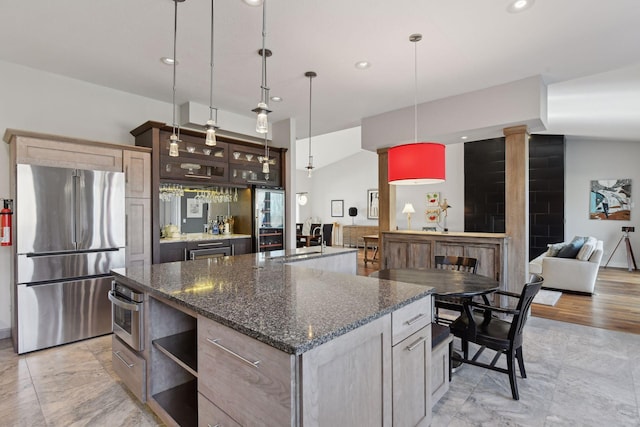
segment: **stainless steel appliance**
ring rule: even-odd
[[[144,350],[144,314],[143,310],[144,304],[144,294],[136,291],[126,286],[113,281],[111,289],[108,294],[108,298],[112,304],[112,326],[114,334],[136,351],[140,351]]]
[[[16,310],[17,352],[22,353],[96,336],[111,332],[111,305],[107,297],[111,284],[110,270],[125,265],[125,223],[124,174],[120,172],[95,171],[17,164],[16,230],[17,274]]]
[[[256,252],[261,252],[284,249],[285,198],[285,194],[284,190],[259,187],[254,187],[254,227],[256,247]]]
[[[197,248],[188,250],[188,255],[190,260],[202,259],[207,258],[213,258],[234,255],[232,246],[229,245],[228,241],[221,242],[201,243],[197,244]]]

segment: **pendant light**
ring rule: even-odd
[[[262,168],[262,173],[267,174],[269,174],[270,171],[269,166],[269,150],[268,145],[267,134],[264,134],[265,144],[265,154],[263,159]]]
[[[268,99],[268,91],[269,91],[266,80],[266,58],[272,54],[265,48],[266,40],[266,0],[263,0],[262,6],[263,10],[262,33],[262,48],[259,52],[262,58],[262,70],[261,93],[261,97],[257,107],[251,111],[257,113],[256,132],[262,134],[268,133],[268,122],[267,115],[272,111],[268,109],[267,101]]]
[[[311,132],[312,94],[312,79],[318,75],[312,71],[305,72],[305,76],[309,78],[309,117],[308,124],[309,128],[308,139],[308,164],[306,168],[308,172],[308,177],[311,178],[312,174],[312,170],[314,169],[313,162],[313,157],[311,153],[311,141],[312,137]]]
[[[214,0],[211,0],[211,38],[210,45],[211,49],[210,62],[210,94],[209,111],[210,109],[209,119],[206,123],[205,128],[206,131],[205,144],[209,146],[216,146],[216,129],[218,129],[217,122],[217,109],[213,107],[213,79],[214,57]],[[214,116],[214,110],[215,112],[215,119]]]
[[[445,146],[439,143],[431,142],[417,142],[417,95],[418,89],[417,78],[418,74],[417,67],[417,44],[422,38],[422,34],[413,34],[408,38],[414,44],[415,54],[414,70],[415,74],[414,113],[414,139],[415,143],[402,145],[393,147],[388,150],[388,184],[403,185],[416,185],[438,183],[445,182]]]
[[[169,139],[170,140],[169,149],[169,156],[174,157],[179,157],[179,143],[181,142],[179,138],[179,129],[176,123],[176,104],[175,100],[176,88],[176,71],[177,57],[176,53],[177,29],[177,17],[178,3],[186,0],[174,0],[174,28],[173,51],[173,81],[172,104],[173,123],[172,126],[172,134]]]

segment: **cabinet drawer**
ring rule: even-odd
[[[295,362],[294,357],[209,319],[198,316],[198,391],[235,420],[242,425],[260,425],[265,424],[279,426],[292,425],[295,416],[294,403]]]
[[[142,402],[146,402],[146,362],[142,357],[132,350],[113,334],[112,339],[112,365],[115,372],[134,395]]]
[[[198,427],[205,427],[217,426],[222,427],[241,427],[241,425],[236,422],[223,411],[211,402],[199,392],[198,395]]]
[[[392,313],[392,326],[393,346],[418,330],[431,323],[432,309],[432,298],[426,297],[406,306]]]

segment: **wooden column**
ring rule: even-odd
[[[514,292],[520,292],[528,278],[528,256],[529,204],[528,200],[529,188],[528,182],[529,158],[529,137],[526,125],[502,129],[506,138],[505,145],[505,223],[506,233],[510,238],[507,253],[507,264],[508,278],[507,289]]]
[[[394,185],[389,185],[388,180],[388,148],[382,148],[377,150],[378,156],[378,180],[379,202],[379,217],[378,221],[379,227],[379,253],[382,253],[382,247],[384,243],[380,232],[384,231],[395,230],[396,224],[395,208],[396,204],[396,190]]]

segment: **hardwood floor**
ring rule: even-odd
[[[536,304],[532,305],[532,315],[538,317],[600,328],[610,330],[640,334],[640,270],[630,272],[624,268],[600,268],[593,296],[581,295],[564,292],[555,306],[549,306]],[[359,249],[357,275],[368,275],[378,270],[378,263],[368,263],[365,268],[364,263],[363,249]]]

